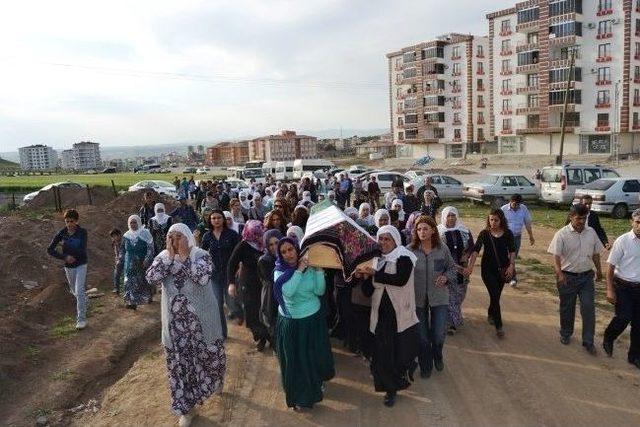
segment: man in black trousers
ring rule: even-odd
[[[593,228],[604,247],[608,250],[611,248],[608,239],[606,232],[603,228],[600,223],[599,217],[596,212],[592,211],[591,208],[593,200],[591,195],[583,195],[580,199],[580,203],[584,205],[589,209],[589,213],[587,217],[587,226]]]

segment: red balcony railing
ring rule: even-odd
[[[503,109],[501,112],[502,115],[511,115],[513,114],[513,110],[511,109]]]
[[[510,75],[514,72],[510,69],[501,69],[500,74],[501,75],[505,76],[506,75]]]
[[[595,108],[610,108],[610,101],[600,101],[596,103]]]
[[[639,130],[640,128],[640,122],[635,122],[634,124],[633,122],[632,129],[635,130]]]
[[[597,15],[598,16],[602,16],[606,15],[613,14],[613,9],[611,8],[602,8],[598,10]]]
[[[501,50],[500,53],[501,56],[509,56],[513,54],[512,50],[510,49],[503,49],[505,50]]]
[[[596,85],[601,86],[606,85],[610,85],[611,83],[611,81],[609,80],[597,80],[596,83]]]
[[[512,134],[513,132],[512,128],[504,128],[501,130],[501,134]]]
[[[610,131],[610,127],[608,122],[604,122],[604,121],[602,122],[598,122],[596,127],[595,130],[598,131],[602,132],[605,131]]]
[[[512,34],[512,32],[510,28],[506,28],[506,29],[501,30],[499,34],[501,36],[507,36]]]
[[[640,98],[634,98],[633,102],[633,106],[640,106]]]
[[[613,33],[609,32],[607,33],[598,33],[596,36],[597,39],[606,39],[611,38],[613,37]]]
[[[600,62],[608,62],[612,61],[612,57],[610,56],[602,56],[602,57],[597,57],[596,62],[602,63]]]
[[[514,92],[510,89],[504,89],[502,90],[501,90],[500,94],[505,96],[508,95],[512,95],[513,93]]]

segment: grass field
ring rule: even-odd
[[[184,176],[188,177],[192,175],[172,174],[146,174],[124,173],[117,173],[115,174],[94,174],[40,175],[0,177],[0,192],[28,192],[35,191],[46,185],[57,182],[66,181],[75,182],[92,186],[111,186],[111,180],[113,180],[115,185],[118,190],[125,189],[139,181],[146,180],[161,180],[171,182],[177,175],[180,179]],[[196,179],[211,178],[211,175],[194,175]]]

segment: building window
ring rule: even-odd
[[[599,12],[611,10],[612,8],[612,0],[599,0],[598,9]]]
[[[512,128],[511,122],[512,124],[512,122],[510,118],[508,119],[503,119],[502,122],[502,129],[506,131],[507,130],[509,130],[509,132]]]
[[[610,20],[603,20],[605,21],[600,21],[598,24],[598,36],[602,36],[613,33],[612,32],[612,21]]]
[[[478,57],[482,57],[484,56],[484,52],[483,47],[482,45],[478,45],[477,48],[477,55]]]
[[[539,9],[540,8],[536,7],[535,8],[527,9],[518,11],[517,18],[518,25],[519,24],[526,23],[538,20],[539,18]]]
[[[460,113],[459,112],[455,112],[453,116],[453,122],[456,123],[461,123],[460,117]]]
[[[483,95],[478,95],[478,107],[483,107],[485,106],[484,101]]]
[[[530,87],[537,88],[539,83],[539,75],[537,74],[528,74],[527,77],[527,87]]]
[[[598,47],[598,58],[606,58],[611,56],[611,45],[610,43],[607,43],[603,44],[599,44]]]
[[[507,60],[502,60],[502,67],[501,69],[503,73],[507,73],[511,72],[511,63],[509,59],[505,59]]]
[[[635,57],[636,59],[640,59],[640,42],[635,42]]]
[[[478,122],[478,124],[483,124],[485,123],[484,118],[484,113],[482,112],[478,112],[477,118]]]
[[[537,32],[527,33],[527,44],[537,44],[539,40],[539,37]]]
[[[501,45],[501,52],[504,53],[510,51],[511,49],[510,39],[505,39],[507,40],[502,40]]]
[[[559,105],[564,103],[565,91],[561,90],[556,91],[549,91],[549,105]],[[574,104],[581,104],[581,90],[574,90],[576,89],[568,91],[568,102]]]
[[[634,129],[636,129],[640,128],[639,112],[634,112],[633,115],[632,124]]]
[[[502,111],[503,113],[512,111],[511,110],[511,100],[509,99],[503,99],[502,102]]]
[[[527,100],[527,107],[530,108],[535,108],[539,107],[539,96],[534,94],[535,95],[528,95]]]
[[[454,139],[459,140],[461,139],[461,130],[459,129],[454,129]]]
[[[535,50],[537,51],[532,51],[520,53],[518,55],[518,66],[537,64],[539,61],[539,51]]]
[[[511,89],[511,80],[509,79],[505,79],[507,80],[502,80],[502,91],[505,92],[510,91]]]
[[[633,105],[636,106],[640,106],[640,90],[638,89],[634,89]]]
[[[403,54],[403,61],[404,63],[408,63],[416,61],[416,52],[408,52]]]
[[[477,65],[477,73],[480,74],[484,74],[484,69],[483,64],[482,62],[478,62]]]
[[[549,15],[554,16],[566,14],[575,12],[582,13],[582,0],[564,0],[562,1],[558,1],[552,2],[554,3],[549,2]]]
[[[601,114],[597,114],[597,126],[600,127],[604,127],[609,126],[609,114],[607,113],[599,113]]]
[[[603,106],[608,105],[610,105],[610,91],[608,90],[602,90],[597,92],[597,105]]]
[[[483,79],[477,79],[477,89],[480,91],[484,90],[484,88]]]
[[[571,21],[560,24],[550,26],[549,31],[550,35],[553,34],[556,38],[575,35],[578,36],[582,36],[582,23],[580,22]]]
[[[552,83],[566,82],[569,76],[569,72],[570,68],[563,68],[559,69],[549,70],[549,82]],[[581,74],[581,68],[577,67],[573,69],[573,74],[570,78],[574,81],[582,81]]]
[[[597,81],[598,83],[609,82],[611,81],[611,72],[610,67],[601,67],[599,68],[598,69],[598,77]]]
[[[452,58],[459,58],[460,56],[459,50],[459,46],[454,46],[452,49]]]
[[[505,34],[511,32],[511,29],[510,20],[504,20],[502,21],[501,22],[501,33]]]
[[[460,63],[454,63],[452,69],[452,74],[457,75],[459,75],[461,73],[460,70]]]

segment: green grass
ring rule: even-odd
[[[40,175],[14,176],[0,176],[0,191],[35,191],[46,185],[57,182],[66,181],[70,181],[93,186],[100,186],[111,187],[111,180],[113,180],[115,185],[118,190],[126,189],[134,183],[144,180],[161,180],[171,182],[177,176],[181,179],[184,175],[188,178],[192,175],[174,174],[146,174],[124,173],[118,173],[114,174],[96,174],[92,175],[84,174],[62,174]],[[197,179],[218,179],[223,176],[201,175],[193,175]]]
[[[75,334],[78,332],[75,328],[75,320],[69,316],[65,316],[52,328],[51,333],[53,337],[58,338],[64,338]]]
[[[38,360],[40,354],[40,350],[37,346],[33,345],[30,345],[25,348],[25,352],[28,358],[33,362]]]

